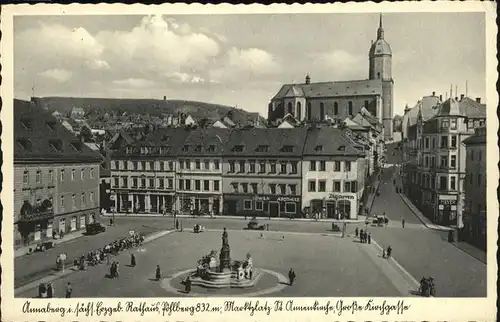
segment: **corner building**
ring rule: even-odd
[[[286,129],[271,128],[273,129],[241,129],[232,131],[226,146],[224,154],[223,173],[224,214],[241,216],[282,217],[294,218],[303,217],[301,202],[302,167],[301,165],[302,153],[307,134],[307,129],[300,128]]]
[[[356,115],[364,107],[383,124],[384,139],[391,139],[393,134],[393,94],[394,81],[392,77],[392,49],[386,40],[381,15],[376,41],[372,43],[369,52],[369,64],[368,79],[364,80],[317,82],[312,82],[308,74],[304,83],[296,84],[284,84],[268,105],[268,121],[274,121],[284,118],[287,114],[291,114],[299,121],[307,122],[318,121],[324,121],[330,118],[339,120],[343,120],[347,117]]]
[[[91,150],[59,123],[52,115],[33,103],[14,99],[14,248],[33,244],[48,239],[57,238],[62,234],[84,229],[86,225],[99,219],[99,171],[101,160],[101,155]]]

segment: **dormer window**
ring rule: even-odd
[[[53,140],[49,140],[49,143],[52,149],[53,149],[57,152],[61,152],[62,150],[62,145],[63,145],[61,140],[59,139],[51,139]]]
[[[294,150],[294,146],[290,145],[284,145],[281,150],[283,152],[293,152]]]
[[[256,152],[268,152],[269,148],[269,146],[267,145],[260,145],[256,148]]]
[[[243,152],[244,148],[244,146],[242,145],[235,145],[232,150],[234,152]]]
[[[47,125],[51,131],[55,131],[56,126],[56,122],[52,120],[48,121],[47,120]]]
[[[71,143],[71,145],[76,152],[81,152],[82,150],[82,143],[79,141],[75,141]]]
[[[315,151],[319,152],[323,151],[323,146],[322,145],[318,145],[315,147]]]
[[[215,145],[209,145],[208,149],[206,150],[209,152],[215,152]]]
[[[201,152],[202,150],[202,146],[201,145],[197,145],[194,150],[194,152]]]
[[[31,130],[32,128],[32,119],[30,117],[24,116],[21,119],[21,123],[27,130]]]
[[[338,151],[340,151],[344,152],[346,147],[345,145],[341,145],[338,147]]]
[[[31,140],[30,140],[26,138],[19,138],[17,141],[20,146],[26,151],[31,151],[32,149],[32,144]]]
[[[133,151],[132,147],[126,147],[126,154],[132,154],[133,152]]]
[[[182,147],[182,151],[184,152],[187,152],[189,149],[189,145],[185,145]]]

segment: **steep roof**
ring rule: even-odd
[[[357,130],[366,130],[367,128],[360,125],[352,120],[351,118],[347,117],[346,118],[343,122],[344,122],[344,125],[352,130],[356,131]]]
[[[226,145],[225,155],[230,156],[265,157],[277,156],[275,157],[297,157],[301,156],[306,138],[307,134],[307,130],[303,128],[252,128],[250,129],[243,129],[233,130]]]
[[[307,83],[299,84],[284,84],[272,100],[281,99],[287,97],[291,97],[292,93],[297,93],[296,97],[299,97],[303,96],[307,98],[334,97],[362,95],[381,95],[382,91],[382,83],[380,79],[373,80],[359,80],[349,81],[327,82],[321,82],[306,84]]]
[[[406,127],[416,124],[417,117],[420,109],[422,115],[422,119],[424,122],[429,119],[433,117],[437,112],[437,108],[439,101],[439,96],[424,96],[422,99],[418,101],[416,105],[407,112],[403,117],[402,123]]]
[[[312,156],[363,156],[363,154],[355,148],[353,142],[347,138],[343,130],[337,128],[328,127],[318,128],[308,130],[307,139],[304,148],[303,155]]]
[[[43,160],[49,163],[56,161],[87,162],[100,162],[102,158],[100,154],[90,149],[53,117],[50,113],[30,102],[21,100],[14,99],[14,162],[26,162]]]
[[[460,100],[450,98],[438,106],[437,112],[433,117],[452,116],[461,116],[469,118],[486,118],[486,105],[477,102],[469,98],[464,98]]]
[[[485,127],[481,127],[476,129],[475,133],[464,140],[461,142],[467,145],[486,144],[486,129]]]
[[[188,130],[188,135],[181,145],[177,148],[177,155],[180,156],[201,156],[200,157],[212,155],[221,155],[225,150],[226,143],[231,132],[231,130],[222,128],[195,128],[197,129]]]
[[[128,133],[124,132],[119,132],[115,134],[110,141],[111,145],[112,144],[121,137],[127,144],[131,144],[135,141],[134,140]]]

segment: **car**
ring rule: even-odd
[[[106,228],[99,223],[97,222],[89,224],[86,225],[86,234],[89,235],[95,235],[106,231]]]
[[[54,247],[55,245],[55,243],[50,241],[46,242],[42,242],[36,245],[35,252],[43,252]]]
[[[259,225],[259,224],[255,217],[248,222],[247,227],[248,230],[265,230],[265,225]]]

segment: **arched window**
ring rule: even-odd
[[[297,111],[296,116],[297,114],[297,120],[301,121],[301,115],[302,117],[301,112],[302,112],[301,109],[301,103],[299,102],[297,102]]]
[[[380,79],[380,72],[377,73],[377,78]]]
[[[320,104],[320,119],[322,122],[325,118],[325,115],[324,104],[322,101]]]
[[[338,115],[338,102],[334,102],[334,115]]]
[[[312,107],[310,102],[308,102],[307,105],[307,119],[310,121],[312,118]]]
[[[353,115],[353,106],[352,101],[349,101],[348,104],[348,115]]]
[[[293,112],[293,105],[290,101],[288,104],[288,109],[287,113],[292,114],[290,115],[294,115]]]

